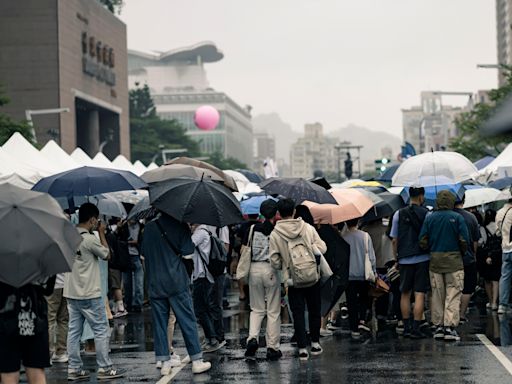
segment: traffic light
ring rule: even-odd
[[[344,172],[347,179],[350,179],[352,177],[353,171],[353,163],[351,159],[349,158],[344,161],[345,170]]]
[[[382,172],[386,171],[387,167],[388,163],[389,165],[390,160],[386,158],[382,158],[382,159],[375,160],[375,169],[378,171]]]

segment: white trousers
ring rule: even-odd
[[[250,305],[251,311],[250,315],[249,332],[248,340],[253,339],[258,339],[263,319],[267,316],[266,339],[267,348],[278,350],[280,346],[280,326],[281,322],[280,315],[281,308],[280,291],[280,283],[276,271],[271,267],[270,263],[264,262],[253,262],[250,267],[249,280]]]

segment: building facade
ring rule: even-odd
[[[304,128],[304,136],[300,138],[292,145],[291,149],[290,158],[291,176],[296,177],[309,178],[313,177],[316,171],[320,171],[325,175],[338,175],[338,155],[334,145],[338,141],[323,135],[323,124],[317,123],[313,124],[306,124]]]
[[[497,38],[497,63],[499,64],[512,65],[512,0],[496,0],[496,16]],[[505,80],[503,73],[499,70],[499,86],[503,85]]]
[[[259,132],[253,134],[253,148],[254,158],[253,165],[254,169],[259,170],[263,165],[266,159],[271,159],[276,160],[276,138],[265,132]]]
[[[187,134],[199,142],[200,150],[207,155],[219,151],[226,157],[236,158],[249,166],[253,165],[253,138],[250,107],[242,107],[224,93],[216,91],[210,87],[203,64],[221,61],[223,55],[212,42],[204,42],[189,47],[173,50],[159,54],[151,54],[130,50],[128,54],[129,78],[130,87],[147,84],[150,90],[156,109],[157,115],[165,119],[176,119],[186,128]],[[194,116],[196,109],[204,105],[211,105],[220,112],[220,124],[212,131],[201,131],[194,125]]]
[[[70,153],[77,145],[93,156],[101,149],[111,159],[121,153],[129,158],[130,152],[127,70],[127,45],[125,24],[96,1],[86,0],[63,1],[55,0],[0,1],[0,82],[4,87],[10,102],[2,111],[20,121],[31,115],[37,142],[42,145],[52,138]],[[52,109],[61,109],[58,113],[50,113]]]

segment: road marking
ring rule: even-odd
[[[186,364],[182,364],[178,367],[173,367],[170,375],[164,376],[156,383],[159,384],[169,384],[172,380],[188,363],[184,363]]]
[[[485,336],[487,335],[480,334],[475,335],[480,339],[480,340],[497,359],[510,374],[512,375],[512,362]]]

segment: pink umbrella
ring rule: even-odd
[[[302,203],[308,207],[316,223],[321,224],[335,224],[364,216],[374,205],[371,199],[366,196],[360,191],[356,189],[331,189],[330,192],[338,203],[338,205],[332,204],[322,204],[306,201]]]

